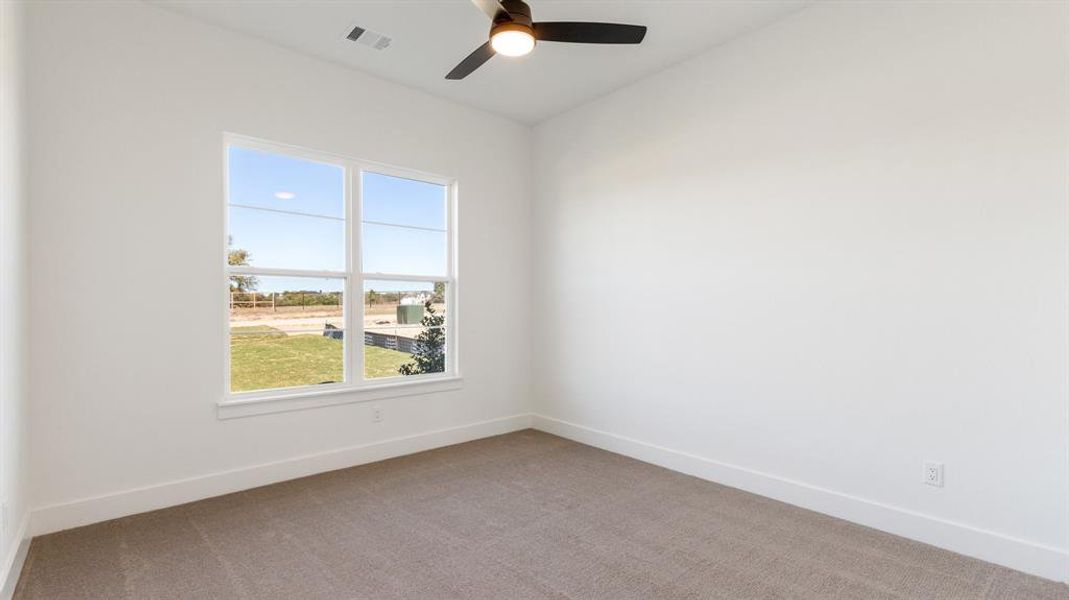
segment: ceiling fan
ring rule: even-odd
[[[537,41],[601,44],[639,44],[646,34],[646,26],[590,22],[533,22],[530,8],[523,0],[471,0],[474,4],[490,17],[492,23],[489,34],[489,40],[460,62],[445,78],[451,80],[464,79],[497,53],[507,56],[522,56],[532,51]]]

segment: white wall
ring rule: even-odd
[[[32,294],[31,377],[35,530],[41,532],[244,485],[371,456],[352,451],[299,466],[197,479],[219,473],[527,413],[529,409],[529,349],[523,345],[501,348],[500,335],[521,340],[529,338],[530,209],[528,160],[531,149],[530,128],[136,2],[69,2],[34,4],[29,13],[29,67]],[[222,222],[222,137],[224,130],[456,177],[460,183],[460,291],[464,318],[459,336],[465,382],[461,391],[380,401],[384,421],[373,425],[367,403],[219,421],[214,409],[224,390],[225,306],[220,303]],[[176,486],[127,494],[122,492],[170,483]]]
[[[546,416],[541,426],[656,460],[684,465],[738,485],[1052,577],[1069,578],[1067,379],[1067,139],[1069,8],[1063,3],[900,3],[824,3],[537,127],[536,232],[537,411]],[[924,459],[945,462],[946,484],[942,490],[920,484]]]
[[[24,6],[20,3],[0,1],[0,504],[6,504],[6,517],[0,513],[0,585],[4,586],[9,568],[15,562],[28,512],[27,473],[28,462],[27,423],[27,329],[25,325],[27,313],[27,263],[25,162],[23,157],[24,135]],[[0,590],[1,596],[9,590]]]

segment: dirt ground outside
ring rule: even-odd
[[[230,310],[230,324],[231,328],[264,326],[274,328],[285,332],[290,335],[322,335],[325,325],[329,324],[340,329],[344,329],[343,309],[339,306],[320,306],[289,306],[272,308],[268,307],[235,307]],[[396,317],[396,304],[364,305],[364,330],[399,337],[415,338],[424,328],[419,325],[398,325]],[[435,304],[434,309],[440,314],[444,314],[445,304]]]

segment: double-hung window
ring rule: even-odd
[[[454,244],[453,221],[456,185],[451,179],[229,135],[225,147],[227,230],[225,255],[229,338],[227,392],[229,402],[392,387],[396,384],[434,381],[456,377]]]

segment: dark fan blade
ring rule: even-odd
[[[473,0],[471,1],[495,23],[501,20],[510,20],[509,14],[504,8],[498,0]]]
[[[643,26],[620,24],[585,22],[543,22],[533,24],[536,39],[542,41],[602,44],[637,44],[642,41],[646,33],[647,28]]]
[[[464,59],[451,71],[447,74],[445,78],[451,80],[458,80],[466,77],[496,54],[488,40]]]

